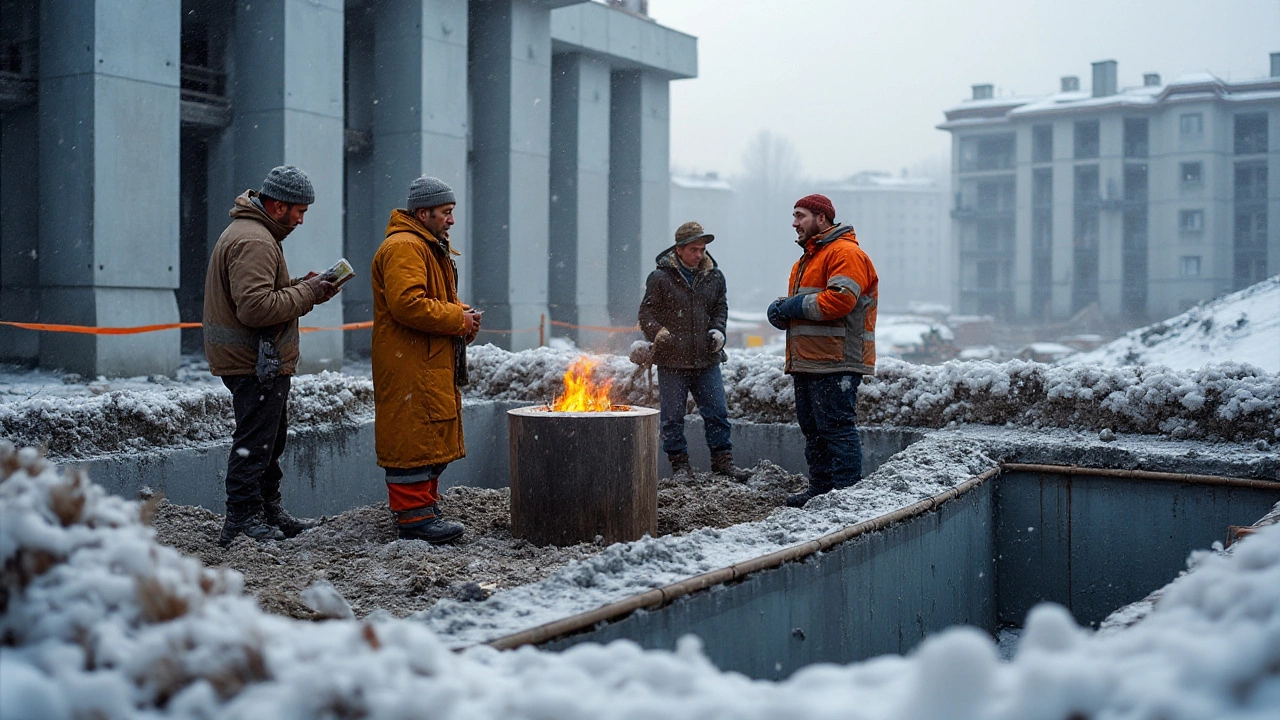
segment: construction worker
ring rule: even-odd
[[[204,346],[211,373],[220,377],[232,394],[235,426],[225,482],[227,496],[225,521],[218,543],[226,548],[241,533],[257,541],[291,538],[319,523],[315,520],[295,518],[283,509],[279,483],[283,475],[279,463],[288,435],[287,401],[299,354],[298,319],[339,292],[326,276],[312,272],[302,278],[290,278],[282,247],[283,240],[299,225],[316,195],[307,174],[292,165],[272,168],[259,191],[249,190],[237,197],[230,212],[231,222],[218,239],[211,255],[206,276],[203,316]]]
[[[684,418],[688,396],[692,393],[704,421],[705,436],[710,451],[713,471],[741,480],[750,477],[750,473],[733,466],[731,430],[728,420],[725,393],[720,366],[727,358],[723,350],[727,318],[726,286],[724,277],[705,247],[715,239],[696,222],[686,222],[675,231],[675,243],[656,257],[657,268],[649,274],[639,312],[639,325],[646,338],[652,342],[652,361],[658,368],[662,449],[667,453],[675,480],[691,480],[692,474],[684,431]]]
[[[878,276],[871,260],[859,245],[852,225],[835,225],[835,210],[829,198],[817,193],[798,199],[793,209],[793,226],[803,253],[790,272],[789,295],[773,301],[766,314],[773,327],[786,331],[785,372],[793,377],[798,421],[806,440],[805,454],[809,469],[809,487],[785,500],[788,506],[802,507],[811,499],[834,489],[850,487],[861,480],[861,446],[856,421],[857,390],[863,376],[874,374],[875,356],[874,332],[877,314]]]
[[[395,515],[400,539],[415,539],[437,544],[455,541],[464,533],[463,525],[443,520],[438,507],[438,480],[448,463],[465,456],[459,386],[466,383],[466,345],[476,339],[482,316],[457,299],[457,266],[452,257],[459,254],[448,242],[456,202],[453,190],[440,179],[424,176],[414,180],[408,191],[407,209],[392,210],[384,240],[373,258],[371,275],[374,305],[372,364],[375,395],[375,441],[378,463],[385,471],[390,507]]]

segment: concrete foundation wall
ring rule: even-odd
[[[283,458],[282,493],[287,507],[298,515],[336,514],[352,508],[386,500],[384,476],[375,459],[373,422],[356,427],[291,433]],[[117,456],[83,462],[92,479],[114,494],[134,499],[143,487],[164,492],[173,503],[201,506],[220,513],[224,511],[225,495],[223,483],[231,443],[227,442],[205,448],[172,450],[148,455]],[[509,485],[507,410],[531,404],[523,402],[467,402],[462,409],[467,457],[451,464],[441,477],[441,490],[456,486],[503,488]],[[738,464],[751,466],[765,457],[792,472],[805,473],[802,436],[797,425],[734,423],[732,430]],[[864,428],[864,473],[873,472],[881,463],[920,437],[916,432]],[[693,415],[686,424],[694,466],[709,469],[709,458],[705,443],[700,442],[702,422]],[[659,476],[670,476],[670,468],[664,457],[659,462]]]
[[[561,649],[579,643],[630,639],[647,648],[674,648],[677,639],[692,632],[703,640],[705,653],[720,669],[740,672],[757,679],[783,679],[806,665],[818,662],[846,663],[882,654],[907,652],[929,634],[960,623],[989,628],[995,624],[994,584],[995,555],[991,525],[992,484],[986,484],[931,513],[845,543],[809,559],[751,575],[742,582],[686,596],[656,611],[640,611],[593,631],[542,646],[546,649]]]

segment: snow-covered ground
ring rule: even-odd
[[[1276,443],[1280,438],[1280,374],[1230,362],[1189,370],[1174,370],[1161,366],[1053,366],[1025,361],[955,361],[928,367],[885,358],[859,390],[859,418],[865,424],[938,428],[964,424],[1140,433],[1169,437]],[[23,371],[0,375],[0,436],[21,445],[43,446],[56,458],[86,458],[121,452],[150,452],[176,447],[206,446],[228,439],[232,426],[230,394],[218,381],[177,382],[163,377],[64,383],[53,372]],[[563,389],[563,374],[578,350],[540,348],[513,353],[486,344],[469,350],[472,383],[466,388],[465,400],[522,400],[545,403]],[[794,390],[779,356],[733,352],[723,369],[730,418],[754,422],[794,422]],[[295,378],[290,398],[291,428],[362,424],[372,419],[372,383],[367,374],[323,373]],[[656,393],[643,372],[624,356],[602,355],[597,377],[613,379],[614,398],[620,402],[656,407]]]
[[[1141,623],[1104,635],[1077,626],[1060,606],[1041,605],[1031,611],[1008,663],[990,637],[972,628],[955,628],[928,638],[910,657],[886,656],[848,666],[814,665],[781,682],[756,681],[718,670],[701,654],[696,640],[686,638],[675,652],[643,651],[631,642],[578,646],[558,654],[527,649],[502,653],[481,646],[455,655],[421,622],[387,619],[300,622],[264,614],[241,591],[237,575],[211,569],[154,542],[153,531],[139,520],[146,508],[113,496],[76,475],[62,476],[34,454],[0,450],[0,559],[3,563],[3,614],[0,618],[0,715],[8,720],[76,718],[550,718],[838,718],[1011,720],[1029,718],[1276,718],[1280,702],[1280,525],[1265,527],[1225,551],[1193,553],[1190,571],[1170,585]]]
[[[1161,365],[1180,370],[1197,369],[1209,364],[1227,361],[1252,365],[1272,373],[1280,373],[1280,275],[1195,307],[1175,317],[1135,330],[1112,342],[1089,352],[1074,355],[1063,360],[1067,365]]]

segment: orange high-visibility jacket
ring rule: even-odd
[[[789,295],[804,295],[803,307],[804,319],[791,319],[787,332],[785,373],[832,373],[851,372],[866,375],[874,374],[875,358],[875,331],[878,297],[878,276],[870,259],[860,246],[852,226],[840,225],[806,242],[804,254],[791,269]]]

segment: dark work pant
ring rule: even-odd
[[[223,382],[233,394],[233,409],[236,424],[226,477],[227,503],[227,516],[241,517],[257,513],[265,503],[280,502],[280,480],[283,474],[279,462],[287,437],[287,402],[291,384],[291,376],[281,375],[265,385],[260,383],[255,375],[223,376]]]
[[[861,445],[856,423],[857,390],[861,380],[861,375],[851,373],[829,374],[793,373],[798,421],[806,440],[805,454],[809,469],[811,487],[818,491],[849,487],[861,480]]]
[[[684,432],[684,420],[687,400],[691,392],[704,422],[705,438],[712,454],[732,450],[731,428],[727,418],[726,398],[720,366],[717,364],[703,369],[680,369],[658,367],[660,407],[660,420],[663,451],[669,454],[687,452],[687,444]]]

